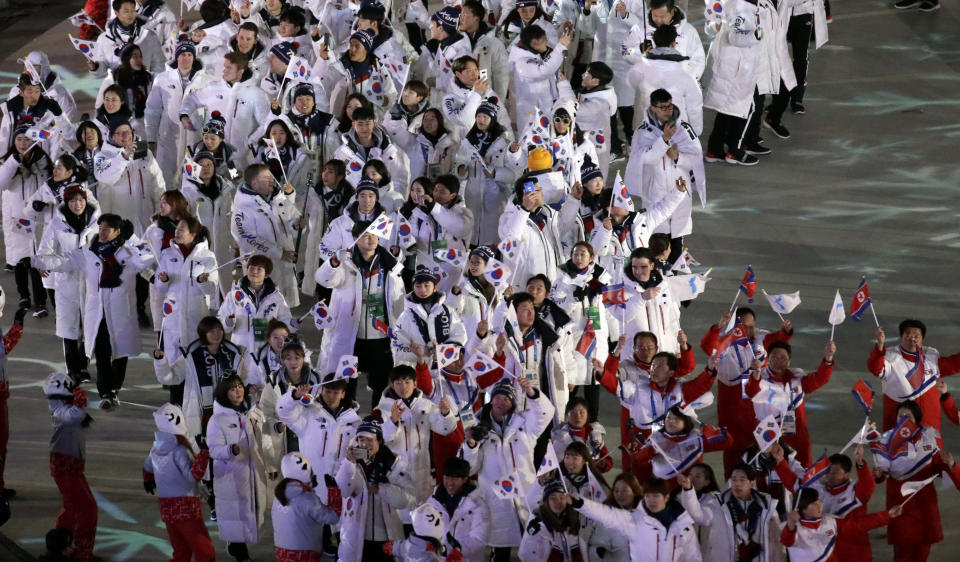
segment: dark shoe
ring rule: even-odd
[[[85,370],[80,372],[78,375],[78,378],[80,383],[88,383],[92,382],[92,380],[89,372]]]
[[[940,9],[940,1],[932,2],[928,0],[924,0],[919,7],[919,11],[924,12],[933,12]]]
[[[775,135],[782,139],[789,139],[791,135],[790,134],[789,130],[784,127],[782,123],[778,122],[775,123],[771,121],[769,115],[764,118],[763,122],[764,126],[768,128],[773,131]]]
[[[720,162],[724,161],[724,157],[708,151],[704,154],[704,158],[706,162]]]
[[[731,152],[727,152],[725,159],[726,163],[748,166],[753,166],[759,163],[759,159],[743,151],[742,150],[739,156]]]
[[[908,9],[916,7],[921,5],[921,0],[900,0],[893,5],[897,9]]]
[[[217,516],[216,509],[214,508],[210,510],[210,515],[209,517],[210,521],[216,522],[217,520]]]
[[[800,115],[805,115],[805,106],[801,103],[792,103],[791,106],[791,110],[793,114]]]
[[[33,310],[32,317],[37,319],[42,318],[49,316],[47,308],[44,306],[39,306]]]
[[[0,492],[0,497],[7,500],[13,499],[17,494],[15,489],[10,488],[6,488]]]
[[[11,273],[15,271],[15,266],[10,264],[5,264],[5,268],[4,268],[6,272],[11,272]]]
[[[99,405],[100,410],[107,412],[109,412],[113,410],[115,406],[112,399],[108,397],[103,397]]]
[[[110,400],[111,405],[111,409],[115,409],[119,407],[119,401],[117,396],[113,396]]]
[[[743,149],[747,154],[756,156],[763,155],[768,155],[772,153],[772,151],[770,148],[760,145],[754,146],[744,146]]]
[[[28,310],[32,308],[32,305],[30,299],[26,298],[21,298],[18,304],[18,308],[21,310]]]

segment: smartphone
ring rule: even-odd
[[[488,73],[487,69],[485,68],[479,70],[479,79],[482,80],[487,79]]]
[[[355,459],[356,460],[360,460],[365,461],[369,459],[369,450],[365,448],[361,447],[352,447],[351,451]]]

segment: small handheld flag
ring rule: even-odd
[[[717,340],[716,354],[721,354],[732,345],[739,345],[750,342],[747,336],[741,320],[737,317],[733,329],[727,332],[721,333]]]
[[[766,291],[762,291],[769,303],[772,309],[778,314],[788,314],[794,310],[801,302],[799,291],[793,293],[785,294],[769,295]]]
[[[373,234],[381,239],[389,239],[392,232],[393,222],[385,212],[379,215],[366,229],[363,234]]]
[[[681,302],[695,299],[705,291],[706,284],[710,279],[709,270],[702,274],[688,274],[663,277],[667,284],[667,293],[674,302]]]
[[[625,290],[625,286],[622,282],[614,285],[605,285],[602,289],[602,303],[607,306],[620,305],[624,305],[627,301]]]
[[[830,340],[833,341],[835,327],[840,324],[845,320],[845,314],[842,299],[838,289],[835,296],[828,318],[828,322],[831,326],[831,335]]]
[[[696,261],[685,247],[680,257],[676,260],[671,268],[671,271],[679,271],[685,273],[692,273],[691,267],[702,265],[697,261]]]
[[[358,357],[351,355],[345,355],[340,357],[337,366],[336,372],[333,380],[338,380],[355,378],[359,376],[358,367]]]
[[[69,34],[67,35],[75,48],[89,60],[96,62],[93,57],[95,45],[93,41],[88,41],[76,38]]]
[[[763,453],[775,442],[779,439],[781,432],[781,428],[772,414],[762,419],[753,432],[759,448],[759,453]]]
[[[808,487],[812,485],[823,477],[829,472],[831,464],[828,457],[824,454],[811,466],[807,469],[801,477],[799,483],[800,487]]]
[[[506,499],[513,500],[521,497],[520,480],[518,473],[513,471],[500,480],[494,482],[494,493],[502,499]]]
[[[103,31],[103,30],[95,21],[92,17],[83,10],[82,10],[77,13],[69,17],[69,19],[72,25],[76,27],[81,27],[84,25],[88,25],[93,26]]]
[[[560,467],[560,464],[551,438],[548,442],[545,454],[536,473],[538,477],[548,473]]]
[[[26,136],[32,140],[37,141],[41,141],[46,140],[52,138],[54,134],[52,131],[35,127],[30,127],[26,132]]]
[[[505,261],[509,263],[514,263],[519,256],[520,250],[519,246],[521,242],[519,239],[505,239],[496,245],[498,249],[501,253]]]
[[[199,180],[200,178],[201,165],[194,160],[189,154],[188,152],[185,152],[184,157],[183,174],[185,178],[192,180]]]
[[[397,246],[404,250],[416,244],[416,239],[413,233],[412,227],[406,217],[401,213],[397,211]]]
[[[467,256],[463,251],[452,248],[434,250],[434,254],[436,261],[449,263],[458,269],[462,269],[467,264]]]
[[[589,361],[596,348],[596,333],[591,319],[587,318],[586,327],[576,346],[576,351]]]
[[[504,290],[509,284],[512,274],[511,268],[495,258],[490,257],[483,272],[484,278],[492,285],[497,292]]]
[[[752,303],[756,288],[756,280],[754,271],[751,266],[747,266],[746,271],[739,287],[739,291],[745,294],[748,298],[748,302]]]
[[[272,135],[269,139],[263,139],[267,147],[266,155],[266,159],[271,160],[276,160],[278,163],[285,183],[288,183],[288,181],[279,151],[275,139]]]
[[[312,77],[312,68],[308,61],[302,57],[294,55],[290,58],[284,78],[293,82],[308,82]]]
[[[856,321],[860,321],[862,315],[869,306],[872,311],[872,300],[871,300],[868,286],[864,276],[855,291],[851,302],[850,311],[850,316]]]
[[[619,171],[618,171],[614,182],[612,194],[611,206],[631,212],[635,211],[634,203],[624,183]]]
[[[379,331],[385,335],[390,335],[390,331],[389,327],[381,317],[374,316],[371,322],[373,328]]]
[[[439,368],[444,368],[457,361],[461,355],[461,346],[453,343],[443,343],[436,346],[436,357]]]
[[[319,330],[323,330],[328,327],[333,325],[334,319],[327,306],[326,302],[320,300],[314,304],[310,311],[314,319],[315,327]]]
[[[492,371],[500,367],[501,366],[491,358],[478,350],[475,350],[466,361],[464,366],[465,370],[471,373],[475,377],[487,374]]]
[[[875,394],[870,384],[862,379],[859,379],[853,386],[851,391],[854,398],[864,411],[866,416],[869,416],[873,408],[874,398]]]

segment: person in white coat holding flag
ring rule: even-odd
[[[706,180],[700,143],[693,129],[686,121],[673,101],[672,95],[667,90],[659,89],[650,94],[650,107],[646,112],[644,121],[635,133],[631,156],[626,169],[626,186],[631,195],[640,196],[644,207],[651,208],[677,186],[678,181],[682,180],[692,191],[696,191],[702,204],[706,203]],[[688,192],[688,196],[682,199],[667,221],[661,223],[652,231],[669,233],[671,237],[671,252],[667,262],[672,264],[682,253],[682,237],[692,233],[692,193]]]
[[[449,557],[455,550],[459,552],[461,562],[487,562],[489,558],[490,527],[491,523],[490,513],[482,490],[475,481],[470,480],[470,464],[462,458],[452,457],[445,461],[442,468],[442,483],[436,487],[426,504],[434,507],[439,513],[446,533],[442,541]]]
[[[197,219],[211,233],[207,243],[216,257],[218,264],[225,264],[235,256],[238,250],[236,240],[231,236],[230,227],[236,190],[235,184],[216,172],[216,157],[210,152],[204,150],[194,154],[194,160],[200,167],[199,173],[193,178],[184,177],[181,191],[188,203],[187,208],[194,210]],[[233,281],[232,276],[233,268],[219,271],[219,293],[211,302],[211,306],[219,306],[221,296],[226,295]]]
[[[184,40],[177,44],[174,61],[155,77],[144,112],[145,136],[161,167],[166,185],[179,185],[182,172],[181,160],[186,148],[193,145],[199,140],[200,134],[196,128],[189,128],[189,121],[182,119],[181,108],[185,97],[204,86],[210,81],[211,77],[202,70],[203,65],[196,57],[196,48],[192,41]]]
[[[679,346],[677,337],[680,330],[680,305],[673,297],[660,272],[656,271],[655,264],[656,258],[648,248],[637,248],[630,256],[629,268],[624,269],[623,282],[627,299],[625,311],[622,312],[622,322],[621,333],[629,335],[642,331],[651,332],[656,336],[661,352],[679,353]],[[628,349],[627,353],[632,353],[632,349]]]
[[[373,390],[372,407],[379,403],[380,395],[387,385],[387,375],[393,364],[393,360],[388,332],[402,312],[404,286],[400,275],[403,265],[385,248],[379,245],[379,240],[375,234],[366,231],[370,223],[362,222],[354,225],[352,233],[358,238],[352,247],[338,252],[319,267],[314,275],[317,284],[332,290],[329,307],[330,313],[339,320],[336,324],[325,328],[318,363],[321,372],[332,372],[340,357],[351,354],[359,358],[359,370],[368,374],[367,384]],[[356,397],[356,379],[348,387],[347,399],[351,401]]]
[[[520,546],[529,511],[522,501],[523,493],[534,481],[536,474],[533,456],[538,437],[548,426],[555,410],[546,395],[535,389],[529,380],[521,376],[517,383],[524,393],[527,407],[518,411],[514,385],[509,379],[500,381],[491,392],[492,400],[480,412],[478,425],[471,429],[461,449],[462,456],[470,465],[470,474],[478,474],[478,482],[490,511],[489,544],[493,549],[495,560],[508,560],[511,548]],[[499,495],[498,490],[505,490],[504,495]],[[506,478],[510,486],[503,485]]]
[[[296,195],[293,185],[286,183],[279,190],[269,167],[264,164],[255,164],[248,167],[244,174],[244,180],[235,196],[231,232],[238,245],[241,255],[253,253],[266,255],[276,266],[276,285],[288,305],[294,307],[299,304],[299,293],[296,286],[294,240],[292,227],[300,212],[296,204]]]
[[[264,343],[269,335],[267,327],[270,319],[278,319],[292,329],[294,325],[288,305],[271,277],[273,266],[271,259],[258,254],[250,257],[246,264],[244,277],[234,283],[219,309],[217,315],[224,325],[233,343],[249,350],[255,350]]]

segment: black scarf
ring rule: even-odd
[[[100,288],[115,288],[121,286],[121,281],[120,277],[123,271],[124,267],[115,257],[115,252],[123,246],[125,239],[121,236],[117,236],[112,241],[101,243],[97,237],[91,243],[90,249],[103,263],[100,279]]]
[[[314,191],[322,202],[328,216],[328,220],[332,220],[341,215],[347,202],[354,194],[353,186],[346,181],[342,181],[336,188],[328,188],[319,182],[313,185]]]
[[[205,184],[202,182],[193,181],[199,192],[213,201],[215,201],[222,194],[222,183],[220,178],[216,175],[211,178],[210,184]]]
[[[125,103],[123,103],[120,109],[114,113],[110,114],[106,112],[105,106],[101,105],[96,114],[96,119],[109,129],[112,129],[116,123],[116,125],[127,123],[133,120],[133,114]]]
[[[198,383],[201,388],[207,387],[215,388],[227,372],[233,370],[233,366],[238,350],[224,343],[220,345],[216,353],[210,353],[206,345],[199,345],[190,352],[189,356],[193,363],[197,377]]]
[[[725,504],[731,515],[734,527],[744,526],[749,538],[754,536],[760,521],[763,510],[763,506],[755,491],[751,491],[751,501],[746,510],[742,508],[740,501],[731,493]],[[737,562],[753,560],[763,547],[751,539],[746,544],[737,544]],[[737,540],[736,530],[734,530],[735,544]]]
[[[127,44],[134,43],[139,35],[144,22],[138,18],[129,26],[125,26],[121,24],[118,18],[115,18],[108,22],[106,32],[115,45],[119,45],[114,49],[115,56],[119,57],[121,49]],[[124,34],[128,39],[123,39]]]
[[[493,142],[503,134],[504,130],[503,126],[498,123],[494,117],[486,131],[481,131],[474,125],[467,134],[466,140],[477,149],[481,156],[485,156]]]
[[[169,247],[174,236],[178,221],[175,221],[167,216],[157,216],[156,223],[162,232],[161,249],[165,249]]]
[[[569,259],[562,267],[571,278],[575,278],[580,275],[589,273],[591,277],[589,281],[582,287],[577,287],[573,293],[574,297],[579,300],[585,298],[593,298],[602,293],[603,285],[599,280],[600,275],[604,272],[603,268],[596,264],[588,265],[586,271],[582,271]]]
[[[362,61],[357,62],[353,61],[349,58],[349,54],[345,54],[340,58],[341,62],[348,73],[353,84],[359,84],[371,77],[374,59],[371,53],[368,53],[368,56]]]
[[[433,496],[444,508],[447,512],[448,516],[452,517],[462,499],[476,489],[476,484],[468,480],[452,497],[443,486],[438,486],[436,491]]]
[[[461,39],[462,35],[458,32],[454,31],[455,32],[448,32],[448,36],[446,38],[441,40],[437,39],[429,39],[424,45],[431,54],[435,54],[439,51],[454,44]]]
[[[260,303],[264,298],[276,291],[276,286],[273,280],[269,276],[265,279],[260,291],[255,291],[250,288],[249,280],[245,275],[241,280],[240,285],[241,289],[248,295],[256,308],[259,309]]]
[[[661,274],[654,269],[651,273],[650,278],[645,282],[637,280],[632,272],[632,268],[629,267],[624,270],[627,277],[631,280],[637,283],[640,288],[645,290],[646,289],[658,286],[662,282],[663,278]]]
[[[368,484],[390,483],[387,477],[396,460],[394,453],[385,445],[381,444],[380,448],[375,456],[369,461],[358,461],[357,464],[363,471]]]
[[[64,204],[61,208],[61,212],[64,218],[64,222],[77,234],[81,234],[88,224],[92,215],[95,211],[95,208],[88,202],[83,212],[79,214],[74,213]]]
[[[425,97],[413,111],[409,110],[399,102],[388,112],[392,119],[398,120],[403,119],[408,125],[416,116],[425,112],[429,107],[429,100]]]
[[[678,502],[674,500],[669,500],[664,509],[656,513],[651,513],[644,505],[643,507],[644,511],[650,516],[654,518],[663,525],[665,529],[669,529],[671,524],[675,522],[678,517],[683,514],[684,510]]]
[[[483,36],[489,31],[489,27],[484,20],[480,20],[477,31],[473,34],[467,33],[462,33],[467,37],[471,44],[471,50],[475,50],[478,39]]]
[[[435,317],[435,327],[436,343],[445,343],[450,336],[452,321],[451,315],[449,309],[444,305],[441,304],[443,311]],[[421,299],[414,294],[410,294],[410,300],[415,303],[423,307],[424,311],[428,314],[433,305],[439,301],[439,294],[435,293],[425,299]],[[426,321],[418,315],[414,314],[412,316],[424,342],[429,344],[434,341],[430,336],[429,331]]]
[[[547,324],[553,328],[558,330],[570,322],[570,317],[562,308],[553,301],[548,298],[542,302],[540,306],[535,308],[537,319]]]

